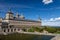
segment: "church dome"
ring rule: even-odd
[[[26,18],[22,15],[20,15],[20,19],[24,19]]]
[[[7,13],[9,14],[13,14],[13,13],[8,11]]]
[[[11,8],[6,14],[6,19],[14,19],[13,16],[14,18],[12,11],[11,13]]]
[[[9,14],[13,14],[11,11],[11,9],[9,9],[7,13]]]

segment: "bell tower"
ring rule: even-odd
[[[9,9],[9,10],[6,14],[6,19],[8,20],[12,20],[14,17],[12,11],[11,13],[11,9]]]

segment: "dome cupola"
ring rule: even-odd
[[[14,17],[12,11],[11,13],[11,9],[9,9],[9,10],[6,14],[6,19],[13,19]]]
[[[25,19],[26,18],[22,15],[21,14],[19,18],[21,19]]]

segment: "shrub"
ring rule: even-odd
[[[34,32],[34,28],[31,28],[27,31],[30,32]]]
[[[47,29],[46,27],[46,31],[48,31],[50,33],[55,33],[57,30],[56,29],[52,27],[48,27]]]
[[[38,32],[42,32],[43,30],[43,28],[35,27],[33,27],[29,29],[28,32],[34,32],[34,31]]]

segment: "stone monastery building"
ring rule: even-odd
[[[0,32],[16,32],[20,31],[18,32],[23,31],[27,31],[29,28],[34,27],[41,27],[41,20],[40,19],[38,20],[34,20],[24,19],[26,18],[22,15],[16,14],[16,16],[14,16],[14,14],[10,11],[9,11],[5,14],[7,15],[3,18],[5,19],[0,18]]]

